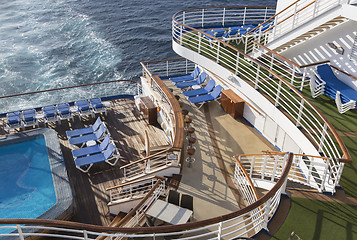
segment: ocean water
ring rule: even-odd
[[[193,1],[189,0],[172,1],[160,0],[145,1],[141,0],[95,0],[40,0],[36,1],[20,0],[2,1],[0,5],[0,96],[82,84],[121,79],[130,79],[137,80],[141,72],[140,61],[156,60],[178,57],[171,49],[171,21],[173,14],[181,10],[198,7],[243,5],[276,5],[276,0],[261,1],[257,0],[238,0],[234,1],[222,0]]]

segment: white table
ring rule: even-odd
[[[184,208],[178,206],[161,200],[157,200],[149,209],[146,213],[148,215],[166,222],[174,225],[187,223],[193,212],[191,210]]]

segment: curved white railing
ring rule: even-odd
[[[188,49],[195,51],[217,63],[223,66],[242,79],[246,81],[253,87],[258,90],[277,107],[282,110],[284,114],[288,115],[295,125],[298,126],[307,137],[314,145],[317,151],[330,158],[338,165],[340,161],[344,159],[350,162],[351,158],[344,144],[333,127],[329,122],[314,105],[309,102],[301,93],[294,88],[273,69],[271,69],[260,62],[244,53],[238,49],[218,39],[208,35],[202,31],[186,25],[179,21],[182,17],[183,12],[180,12],[173,17],[173,41]],[[214,41],[210,41],[205,36],[212,38]],[[187,17],[189,11],[184,11]],[[193,25],[199,25],[199,20],[198,22]]]
[[[289,170],[292,164],[293,154],[290,153],[283,155],[285,162],[285,166],[280,176],[273,177],[275,182],[270,190],[262,197],[253,203],[242,209],[228,214],[206,220],[178,225],[140,228],[137,227],[129,228],[105,227],[71,222],[52,220],[38,219],[0,219],[0,227],[4,229],[14,229],[15,232],[4,234],[0,233],[0,236],[11,236],[23,239],[28,236],[47,236],[53,238],[88,239],[92,239],[96,237],[103,237],[116,238],[125,237],[154,239],[158,237],[167,237],[191,239],[226,239],[251,236],[255,234],[263,228],[267,229],[267,224],[278,208],[282,193],[284,192]],[[134,218],[134,223],[140,222]],[[155,185],[160,184],[158,181]],[[132,216],[136,215],[133,212]],[[27,224],[23,226],[20,224]],[[55,231],[55,233],[50,232]]]

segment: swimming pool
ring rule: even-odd
[[[26,138],[26,140],[20,139],[11,143],[0,146],[0,177],[1,181],[0,192],[0,218],[36,218],[53,206],[56,202],[56,196],[48,156],[45,139],[43,135]]]
[[[0,219],[17,218],[26,218],[33,219],[37,218],[50,219],[65,219],[73,213],[73,198],[67,174],[64,160],[61,152],[60,145],[56,132],[52,129],[43,128],[17,134],[10,135],[5,139],[0,140]],[[2,228],[0,225],[0,233],[8,233],[14,230],[14,228]]]

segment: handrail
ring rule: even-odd
[[[255,200],[258,200],[258,194],[254,185],[249,175],[246,171],[244,167],[240,161],[239,160],[237,156],[234,157],[234,158],[236,162],[239,166],[245,176],[245,177],[248,181],[250,186],[253,190],[253,193],[255,197]]]
[[[28,95],[41,93],[55,91],[68,89],[75,88],[90,86],[104,84],[116,82],[132,82],[137,84],[141,86],[142,85],[138,82],[133,80],[113,80],[111,81],[101,82],[85,84],[81,85],[70,86],[66,87],[57,88],[44,90],[32,92],[23,93],[10,95],[2,96],[0,96],[0,99],[14,97]]]
[[[278,79],[292,91],[304,100],[305,103],[313,109],[317,114],[327,125],[330,129],[333,135],[337,141],[341,149],[343,154],[346,161],[350,161],[351,157],[345,145],[328,119],[303,95],[298,90],[293,87],[285,80],[273,71],[260,63],[259,61],[247,54],[232,46],[213,36],[211,36],[200,30],[186,25],[182,23],[180,23],[174,19],[172,20],[177,24],[182,26],[188,29],[201,33],[201,34],[213,39],[223,45],[237,52],[242,55],[246,58],[255,63],[267,71],[272,75]]]
[[[357,77],[354,76],[348,73],[337,67],[330,64],[331,67],[339,71],[352,78],[356,80],[357,80]]]
[[[140,182],[141,182],[152,179],[157,178],[157,179],[166,180],[166,178],[161,176],[153,175],[155,176],[146,177],[148,178],[143,178],[131,181],[121,184],[117,185],[112,187],[106,188],[106,191],[112,190],[117,188],[122,187],[133,184]]]
[[[266,151],[265,153],[259,154],[238,154],[233,157],[240,157],[255,156],[262,156],[267,155],[268,152],[270,156],[271,155],[283,155],[287,153],[288,152],[272,152]]]
[[[291,4],[283,9],[284,10],[279,11],[278,13],[274,15],[264,22],[260,24],[256,27],[251,30],[245,34],[244,34],[245,36],[249,34],[257,29],[264,24],[268,22],[272,19],[279,15],[286,10],[301,0],[297,0]]]
[[[173,149],[174,148],[170,147],[168,148],[163,150],[152,155],[150,155],[141,159],[135,161],[120,167],[120,169],[126,168],[136,164],[147,160],[152,158],[153,157],[154,157],[167,152]]]
[[[269,30],[285,21],[290,18],[292,17],[297,13],[298,13],[306,8],[316,2],[316,0],[313,1],[297,11],[284,19],[281,21],[270,27],[263,32],[265,32],[269,31]]]
[[[242,209],[220,216],[196,222],[192,222],[184,224],[150,227],[140,228],[142,227],[127,228],[123,228],[104,226],[64,221],[60,220],[36,219],[0,219],[0,225],[18,224],[43,225],[48,226],[63,227],[73,229],[83,229],[88,231],[107,232],[137,233],[157,233],[170,232],[191,229],[206,226],[228,220],[237,217],[246,213],[260,206],[274,196],[275,194],[285,182],[292,164],[293,158],[293,153],[288,153],[288,158],[284,169],[281,175],[276,184],[263,196],[253,203]]]
[[[125,217],[120,220],[117,224],[119,226],[124,223],[130,218],[134,215],[135,215],[137,210],[144,204],[153,193],[156,189],[161,183],[161,180],[158,180],[151,189],[141,201],[128,213]]]

